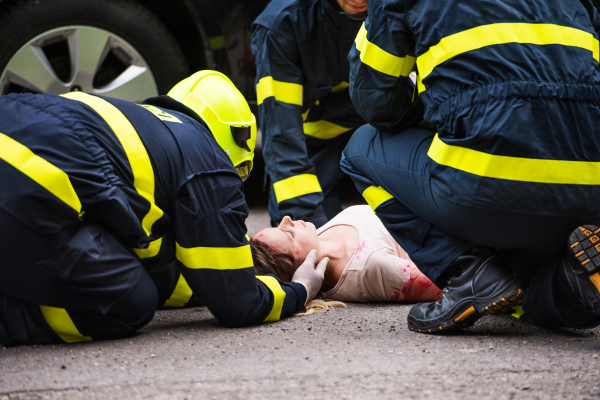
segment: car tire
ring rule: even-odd
[[[165,94],[179,81],[189,75],[188,63],[180,47],[172,35],[157,17],[141,5],[131,0],[4,0],[0,4],[0,94],[15,92],[41,92],[62,93],[78,90],[137,101],[159,94]]]

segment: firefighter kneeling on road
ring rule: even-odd
[[[445,293],[438,302],[414,305],[408,316],[408,327],[416,332],[430,333],[471,326],[482,316],[510,310],[522,300],[522,305],[513,315],[522,320],[549,327],[592,328],[600,325],[600,69],[600,15],[589,0],[418,0],[414,1],[368,0],[368,16],[350,52],[350,96],[357,110],[370,124],[357,130],[345,148],[341,162],[342,170],[352,177],[358,188],[400,246],[405,249],[421,271]],[[414,89],[408,76],[416,65],[418,75]],[[415,124],[415,116],[420,116],[433,129]]]
[[[142,105],[78,92],[62,95],[10,95],[0,97],[0,255],[0,342],[5,345],[85,341],[125,336],[147,324],[166,296],[147,271],[175,267],[192,290],[220,322],[231,327],[274,321],[301,310],[308,299],[312,299],[321,285],[326,259],[314,270],[315,252],[308,256],[290,283],[268,276],[256,277],[244,221],[249,211],[241,187],[251,171],[256,137],[256,122],[244,98],[227,77],[215,71],[200,71],[175,86],[168,95],[149,99]]]

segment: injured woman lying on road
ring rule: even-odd
[[[341,301],[362,302],[411,302],[434,301],[440,298],[442,293],[426,276],[422,274],[407,254],[396,242],[370,207],[365,205],[349,207],[317,230],[313,224],[299,220],[294,221],[285,216],[277,228],[266,228],[254,235],[250,241],[255,268],[257,275],[272,274],[284,281],[290,281],[296,269],[304,260],[311,250],[317,249],[317,263],[324,257],[329,257],[321,292],[322,298]],[[307,304],[307,312],[323,307],[323,302],[318,300]]]

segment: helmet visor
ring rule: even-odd
[[[243,182],[247,180],[250,175],[250,162],[248,161],[244,161],[244,162],[236,166],[235,168]]]

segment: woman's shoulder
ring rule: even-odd
[[[371,207],[367,205],[355,205],[349,207],[345,209],[340,213],[337,215],[348,214],[358,214],[371,215],[375,216],[375,214]]]
[[[377,221],[379,220],[371,208],[367,205],[355,205],[357,206],[352,206],[345,209],[334,217],[331,221],[341,221],[337,223],[339,224],[342,220],[344,224],[349,221],[354,223],[353,224],[362,222],[363,223],[367,223]]]
[[[382,222],[368,205],[359,205],[347,208],[338,215],[344,214],[344,218],[351,221],[353,226],[364,234],[369,236],[374,235],[378,237],[381,236],[388,236],[389,234]]]
[[[343,225],[348,225],[353,227],[359,231],[362,231],[365,224],[369,224],[369,222],[372,218],[371,224],[376,223],[377,218],[369,206],[358,205],[360,206],[352,206],[345,209],[330,220],[316,231],[320,234],[325,231],[336,226]]]

